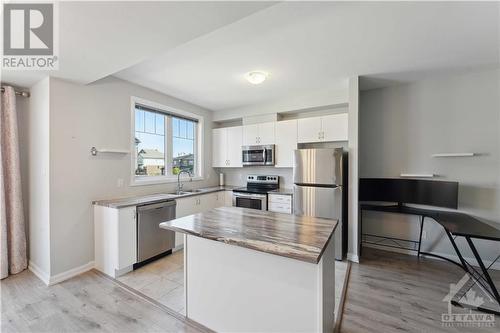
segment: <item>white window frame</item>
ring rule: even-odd
[[[161,176],[139,176],[135,174],[137,159],[135,155],[135,109],[137,104],[162,112],[175,116],[177,115],[182,118],[189,118],[198,120],[197,130],[194,132],[195,138],[195,143],[194,152],[196,159],[195,174],[192,180],[197,181],[204,180],[204,158],[203,154],[204,138],[204,117],[200,115],[193,113],[177,109],[138,97],[132,95],[131,100],[131,137],[130,142],[131,152],[131,168],[130,172],[131,178],[130,185],[135,186],[150,185],[166,183],[172,183],[177,182],[177,175],[170,174],[171,170],[173,156],[171,156],[172,146],[172,124],[171,117],[166,117],[165,132],[165,158],[166,164],[165,166],[166,174]],[[187,174],[182,174],[181,179],[185,180],[190,178]]]

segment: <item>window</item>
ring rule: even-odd
[[[195,177],[201,177],[200,158],[200,135],[202,118],[197,115],[188,113],[134,98],[132,104],[134,124],[133,129],[134,138],[133,143],[134,147],[133,166],[133,182],[163,182],[175,177],[183,170],[187,171]]]

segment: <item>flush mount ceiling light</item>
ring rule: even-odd
[[[260,84],[266,80],[268,76],[268,73],[260,71],[252,71],[245,74],[245,79],[246,77],[247,81],[255,85]]]

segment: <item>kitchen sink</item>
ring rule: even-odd
[[[181,191],[179,192],[175,192],[174,195],[185,195],[192,194],[195,192],[189,191]]]

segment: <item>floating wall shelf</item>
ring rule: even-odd
[[[409,178],[433,178],[434,176],[434,174],[407,174],[404,173],[400,174],[400,177]]]
[[[437,153],[430,156],[435,157],[472,157],[476,154],[474,153]]]
[[[92,147],[90,151],[93,156],[95,156],[99,153],[103,153],[122,154],[128,154],[131,152],[128,150],[112,149],[108,149],[104,148],[98,149],[96,147]]]

